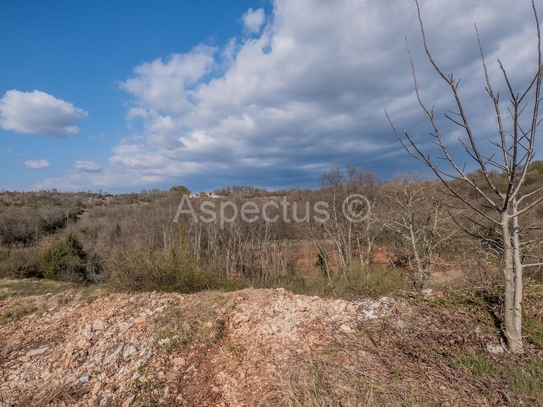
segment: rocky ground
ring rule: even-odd
[[[421,300],[405,297],[365,299],[349,301],[300,296],[281,289],[267,290],[248,290],[231,293],[206,292],[190,295],[151,293],[128,295],[114,294],[78,300],[72,291],[24,298],[9,298],[0,304],[0,406],[119,406],[178,405],[184,406],[423,405],[461,406],[507,405],[515,395],[499,393],[500,381],[489,386],[487,381],[476,382],[462,375],[461,355],[482,351],[490,358],[507,358],[491,316],[460,306],[445,313],[442,294],[429,292]],[[440,311],[431,302],[443,303]]]

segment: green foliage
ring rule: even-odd
[[[6,279],[0,279],[0,301],[4,301],[8,298],[25,297],[43,295],[47,293],[56,294],[72,288],[74,284],[63,282],[57,282],[49,280],[30,278],[25,279],[20,279],[16,280]]]
[[[39,269],[37,250],[34,248],[19,248],[3,251],[2,252],[2,259],[0,262],[0,278],[25,278],[40,277],[42,276]]]
[[[172,186],[169,190],[169,192],[179,196],[186,195],[188,195],[192,192],[185,186],[181,185],[179,186]]]
[[[531,163],[529,167],[529,171],[532,172],[534,172],[540,175],[543,175],[543,161],[539,160],[531,162]]]
[[[317,252],[317,260],[316,265],[320,271],[323,276],[327,277],[330,273],[329,269],[327,264],[328,264],[329,257],[326,251],[326,250],[319,248]]]
[[[460,354],[454,357],[451,363],[455,368],[463,370],[469,380],[471,376],[471,382],[475,384],[479,384],[481,388],[497,387],[503,389],[504,394],[508,394],[511,401],[511,405],[539,405],[543,391],[543,383],[540,378],[543,377],[543,360],[536,355],[522,355],[518,356],[512,355],[503,357],[498,360],[485,353],[471,351],[465,354]],[[491,397],[490,393],[486,396]]]
[[[55,242],[51,247],[45,249],[39,256],[39,264],[40,270],[45,278],[55,280],[72,280],[85,281],[88,279],[87,272],[87,254],[84,250],[81,244],[72,233],[69,233],[64,240]]]
[[[525,297],[525,301],[523,305],[523,328],[527,341],[535,346],[540,350],[543,350],[543,312],[541,309],[541,302],[543,295],[543,286],[539,285],[535,285],[528,288]]]
[[[405,274],[401,269],[373,266],[354,268],[343,273],[335,275],[330,279],[325,275],[321,274],[305,278],[294,273],[289,273],[279,276],[265,286],[268,287],[282,287],[297,294],[304,295],[343,298],[377,297],[391,294],[398,291],[410,291],[410,284]]]
[[[473,351],[471,351],[466,354],[461,356],[458,362],[458,366],[466,369],[469,371],[478,375],[484,375],[488,376],[494,374],[495,370],[494,363],[488,358]]]
[[[16,321],[21,319],[26,316],[31,314],[37,311],[39,309],[33,304],[26,304],[21,302],[0,314],[0,325],[2,325],[12,321]]]
[[[229,196],[230,194],[239,195],[243,195],[247,197],[256,197],[265,196],[270,193],[267,190],[253,187],[254,186],[241,186],[235,185],[233,186],[227,186],[223,188],[217,189],[213,192],[217,195],[224,196]]]
[[[543,382],[541,379],[543,376],[543,360],[540,356],[534,355],[528,355],[500,366],[500,375],[506,383],[506,387],[521,400],[523,400],[525,405],[540,405],[542,399],[543,393]]]
[[[117,249],[107,271],[107,283],[115,290],[132,292],[160,290],[158,291],[191,293],[208,289],[223,289],[233,285],[209,273],[197,271],[193,260],[189,254],[185,244],[182,240],[177,246],[170,248],[159,248],[155,247],[145,248],[137,248],[127,251]]]
[[[373,297],[387,295],[399,291],[409,291],[411,286],[405,273],[402,269],[374,266],[367,267],[353,267],[344,274],[336,276],[333,283],[333,289],[341,298],[358,298],[362,296]]]

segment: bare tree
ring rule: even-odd
[[[466,138],[459,140],[468,156],[472,159],[483,175],[483,182],[474,180],[452,155],[444,137],[441,133],[432,108],[428,108],[421,98],[413,61],[407,40],[406,42],[411,65],[415,91],[419,104],[431,123],[433,143],[438,146],[447,165],[447,169],[438,166],[435,160],[420,149],[408,132],[404,130],[404,137],[398,134],[387,112],[387,117],[397,137],[408,152],[429,167],[441,181],[451,195],[457,198],[483,218],[489,227],[493,227],[497,232],[494,238],[489,238],[481,233],[471,233],[500,251],[502,256],[502,269],[505,281],[505,307],[504,316],[506,341],[513,352],[523,352],[522,319],[523,269],[537,264],[522,264],[522,260],[519,217],[532,209],[543,200],[543,188],[525,193],[525,181],[533,158],[537,127],[540,123],[539,110],[543,74],[542,65],[541,35],[537,11],[533,0],[532,5],[537,35],[537,70],[527,86],[520,91],[515,90],[502,63],[498,60],[509,98],[508,112],[511,119],[510,123],[502,116],[503,106],[500,102],[500,94],[494,91],[488,72],[480,36],[476,25],[475,27],[486,84],[486,89],[494,109],[497,126],[497,139],[489,141],[498,151],[486,155],[478,144],[459,92],[460,81],[452,74],[445,74],[434,59],[427,42],[419,4],[415,0],[424,48],[430,63],[450,89],[457,111],[445,113],[445,117],[461,129]],[[462,196],[457,188],[459,184],[468,186],[477,193],[485,203],[486,207],[476,204]],[[507,180],[503,186],[498,184],[492,174],[492,170],[501,173]]]
[[[419,290],[423,289],[430,278],[432,267],[436,262],[436,250],[452,238],[455,232],[451,225],[451,216],[448,212],[441,197],[436,196],[438,191],[432,183],[420,180],[416,174],[399,174],[395,179],[383,186],[383,191],[386,198],[380,205],[379,217],[383,226],[394,234],[397,244],[388,256],[392,265],[402,267],[408,271],[414,287]]]
[[[368,215],[362,222],[353,222],[346,218],[342,206],[347,198],[352,194],[364,194],[371,206],[375,203],[376,193],[381,182],[374,173],[366,171],[359,171],[355,166],[347,166],[346,171],[335,167],[321,174],[319,182],[326,201],[330,203],[330,221],[321,225],[327,235],[334,242],[335,253],[339,269],[346,277],[346,272],[354,265],[353,261],[358,259],[361,266],[368,266],[371,260],[374,241],[378,234],[374,229],[379,225],[375,217],[367,207]],[[312,238],[320,253],[326,253],[325,247],[317,239]]]

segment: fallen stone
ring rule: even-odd
[[[134,401],[135,397],[134,395],[133,395],[124,400],[124,401],[121,406],[122,407],[129,407],[132,402]]]
[[[378,317],[378,316],[373,309],[369,310],[362,310],[367,319],[377,319]]]
[[[134,321],[135,324],[141,324],[145,322],[146,320],[146,316],[141,316],[137,318]]]
[[[309,305],[300,300],[297,300],[296,303],[296,307],[297,311],[302,312],[304,312],[308,310],[309,309]]]
[[[104,324],[102,320],[95,320],[93,323],[92,327],[94,331],[102,331],[105,329]]]
[[[172,359],[172,361],[173,365],[177,367],[181,367],[185,365],[186,363],[186,362],[185,358],[179,357]]]
[[[108,356],[104,361],[105,365],[113,363],[121,352],[123,350],[124,344],[121,344],[115,351],[115,352]]]
[[[101,382],[96,382],[93,387],[91,394],[94,395],[98,394],[98,393],[100,390],[102,385]]]
[[[43,354],[44,353],[49,349],[49,347],[45,347],[43,348],[35,349],[27,352],[26,355],[27,357],[31,357]]]
[[[344,332],[350,332],[352,331],[351,327],[347,324],[342,324],[340,327],[340,329]]]
[[[494,354],[500,354],[505,352],[505,349],[500,345],[496,345],[489,343],[486,346],[487,351]]]

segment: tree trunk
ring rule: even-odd
[[[514,256],[513,243],[514,237],[510,232],[509,224],[510,218],[510,214],[505,210],[501,216],[501,224],[504,247],[503,248],[503,270],[505,281],[505,308],[504,312],[505,334],[510,351],[517,353],[522,351],[522,343],[521,332],[516,321],[516,309],[515,305],[516,293],[516,285],[517,281],[514,268]]]
[[[515,199],[512,206],[513,210],[513,218],[512,222],[513,228],[512,232],[513,248],[514,280],[515,289],[514,298],[514,323],[517,341],[517,347],[513,350],[518,353],[522,352],[523,348],[522,339],[522,309],[523,287],[522,280],[523,282],[523,268],[520,249],[519,226],[517,213],[518,213],[517,203]]]

